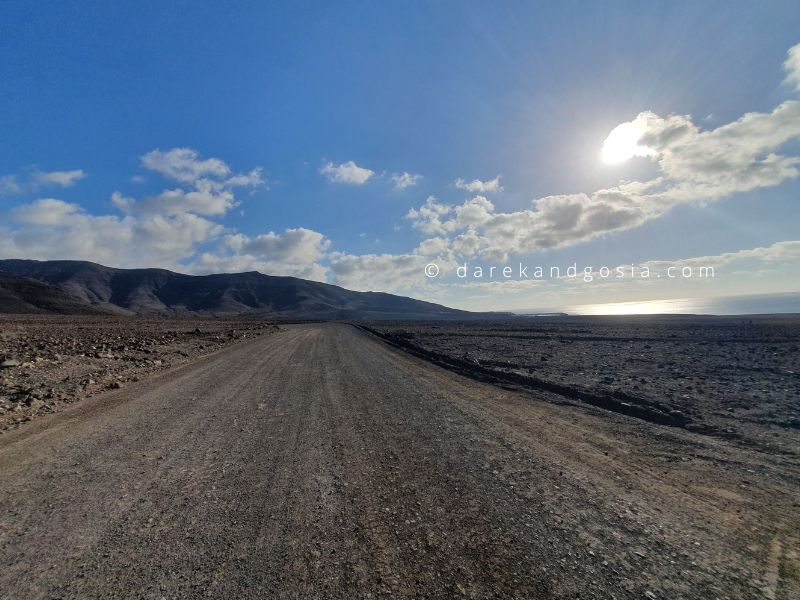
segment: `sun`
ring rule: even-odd
[[[646,131],[645,127],[637,121],[631,121],[619,125],[612,130],[603,143],[600,153],[602,161],[610,165],[620,164],[635,156],[648,156],[653,154],[653,149],[638,144]]]

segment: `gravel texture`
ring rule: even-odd
[[[349,325],[288,326],[275,335],[257,337],[43,417],[0,437],[0,595],[11,598],[403,598],[792,599],[800,597],[798,468],[774,455],[675,427],[663,426],[589,406],[554,404],[533,393],[506,390],[458,375],[391,347]]]
[[[565,317],[557,318],[517,319],[506,322],[414,323],[374,323],[369,329],[395,344],[462,373],[496,382],[548,393],[553,401],[574,401],[731,440],[771,452],[800,456],[800,317]]]
[[[17,426],[39,416],[57,411],[70,404],[108,389],[119,389],[126,383],[192,360],[200,356],[252,337],[276,331],[277,327],[272,324],[237,320],[151,320],[127,318],[11,316],[0,315],[0,432]]]

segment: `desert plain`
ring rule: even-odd
[[[800,438],[798,434],[798,320],[794,318],[556,318],[461,322],[276,323],[253,320],[19,316],[2,318],[0,390],[4,431],[0,439],[0,588],[8,598],[164,597],[287,598],[796,598],[800,592]]]

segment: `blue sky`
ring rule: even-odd
[[[193,273],[251,270],[308,277],[354,288],[394,291],[466,308],[497,309],[797,290],[800,245],[798,85],[788,51],[800,42],[800,10],[794,2],[707,2],[554,3],[380,2],[275,3],[251,2],[60,2],[44,8],[33,3],[5,2],[0,9],[0,253],[5,257],[88,259],[115,266],[159,266]],[[457,278],[458,265],[592,266],[694,264],[701,258],[718,267],[714,280],[519,281]],[[612,130],[630,121],[649,149],[614,165],[600,160],[600,149]],[[422,268],[435,261],[441,276],[427,279]],[[619,192],[623,180],[642,184]]]

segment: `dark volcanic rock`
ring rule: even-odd
[[[368,328],[397,346],[459,372],[500,385],[513,385],[533,391],[540,397],[579,402],[648,421],[737,441],[741,444],[780,453],[798,453],[797,432],[800,427],[800,359],[800,318],[796,316],[762,316],[746,317],[655,316],[627,317],[559,317],[440,323],[372,323]]]

